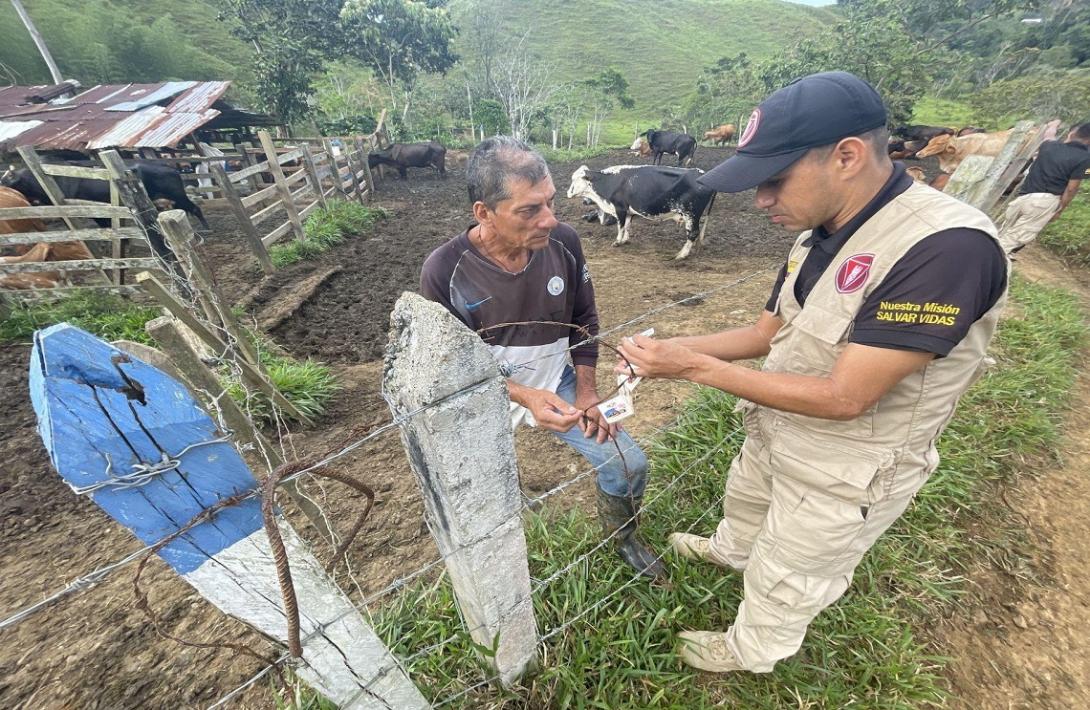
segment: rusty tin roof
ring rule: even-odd
[[[173,147],[196,129],[220,114],[213,106],[231,85],[228,81],[175,81],[148,84],[97,85],[68,97],[62,95],[78,91],[73,88],[64,91],[62,85],[0,87],[0,150],[11,150],[20,145],[33,145],[40,149],[59,149],[82,150],[108,148]],[[41,98],[61,94],[44,103]]]

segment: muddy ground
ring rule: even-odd
[[[207,211],[213,229],[200,246],[224,293],[246,306],[256,321],[283,302],[303,279],[335,266],[340,268],[271,336],[290,353],[331,363],[345,387],[327,414],[311,428],[294,432],[282,441],[292,455],[305,459],[322,454],[339,444],[351,429],[388,420],[389,412],[378,391],[390,307],[402,291],[415,289],[422,260],[431,250],[469,225],[462,172],[454,169],[445,181],[419,170],[406,182],[389,180],[380,185],[377,202],[392,213],[372,233],[347,242],[317,260],[290,266],[263,280],[230,214],[222,210]],[[146,618],[132,608],[131,567],[0,634],[0,706],[46,708],[204,708],[249,677],[260,664],[233,651],[186,648],[158,637]],[[672,223],[635,222],[629,246],[612,248],[615,228],[578,221],[584,206],[562,198],[577,163],[553,165],[559,216],[578,228],[594,276],[603,325],[622,322],[659,305],[719,287],[745,275],[758,273],[752,280],[689,305],[672,308],[645,321],[663,335],[700,332],[747,322],[759,312],[791,239],[752,207],[752,194],[718,196],[707,228],[707,244],[684,263],[671,260],[682,244],[681,229]],[[0,617],[44,597],[83,573],[124,556],[140,546],[89,502],[74,495],[51,470],[36,432],[26,388],[27,345],[0,345],[0,382],[8,405],[0,414]],[[339,569],[338,581],[358,601],[433,560],[437,554],[425,527],[418,493],[396,435],[390,434],[340,460],[337,469],[365,480],[378,492],[377,506],[351,552],[351,570]],[[156,560],[144,575],[162,628],[183,638],[241,640],[264,652],[269,646],[238,623],[218,613]],[[521,430],[517,438],[523,487],[530,495],[547,489],[585,469],[582,460],[541,432]],[[641,386],[638,417],[628,427],[638,436],[670,421],[691,390],[687,385],[650,381]],[[342,531],[350,524],[362,501],[341,487],[310,483],[309,489]],[[594,488],[591,479],[550,500],[553,507],[586,506]],[[707,169],[730,154],[730,149],[700,148],[696,166]],[[242,696],[235,707],[269,707],[269,694],[261,687]],[[619,152],[587,161],[593,167],[633,162],[627,153]],[[598,369],[603,384],[613,361],[606,356]]]

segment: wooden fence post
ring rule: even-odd
[[[160,558],[216,607],[282,643],[289,639],[288,614],[278,580],[277,554],[265,530],[260,496],[236,499],[257,489],[257,481],[230,442],[178,382],[151,366],[70,325],[60,324],[35,334],[30,377],[31,398],[38,418],[38,427],[54,468],[78,495],[90,495],[95,503],[149,546],[175,535],[156,551]],[[275,510],[273,523],[282,536],[296,595],[302,656],[295,669],[298,676],[342,708],[427,708],[427,702],[343,591],[327,576],[307,546]],[[225,506],[212,513],[206,512],[215,505]]]
[[[291,194],[291,189],[287,184],[283,171],[279,162],[276,148],[268,132],[263,130],[258,133],[262,147],[265,152],[270,174],[272,175],[277,188],[277,193],[281,196],[281,201],[297,239],[302,239],[305,235],[302,221]]]
[[[169,244],[177,257],[191,285],[195,288],[197,296],[214,325],[220,325],[234,341],[233,346],[252,364],[256,365],[260,363],[255,347],[236,319],[226,299],[216,288],[213,277],[197,254],[194,243],[195,235],[184,210],[174,209],[160,214],[158,222]]]
[[[142,183],[137,177],[127,170],[119,154],[114,150],[105,150],[98,154],[126,207],[130,209],[137,224],[144,230],[149,244],[154,252],[166,263],[169,270],[176,272],[177,265],[173,252],[168,248],[159,229],[157,221],[158,211],[148,196]]]
[[[329,157],[330,165],[332,169],[335,186],[337,192],[342,198],[346,200],[350,199],[348,192],[344,187],[344,179],[341,175],[340,170],[340,163],[334,151],[334,146],[328,137],[322,137],[322,142],[324,150]]]
[[[206,410],[212,412],[218,409],[227,425],[234,433],[235,439],[253,446],[262,460],[267,460],[270,473],[284,462],[278,450],[261,434],[252,421],[232,398],[222,393],[223,387],[209,367],[203,362],[184,337],[179,327],[179,322],[168,316],[162,316],[146,323],[145,328],[190,386],[190,391],[201,400]],[[321,511],[300,489],[294,480],[283,485],[285,490],[326,541],[333,541],[333,536],[328,521]]]
[[[1021,154],[1034,126],[1033,121],[1020,121],[1012,130],[1009,138],[997,156],[968,155],[961,163],[952,175],[944,191],[987,213],[1006,187],[1016,177],[1017,171],[1011,171],[1012,164]]]
[[[227,349],[226,344],[189,311],[188,307],[180,301],[160,282],[149,272],[137,273],[136,280],[142,289],[154,298],[176,318],[185,324],[195,335],[218,355],[222,355]],[[289,417],[308,424],[313,422],[301,412],[268,380],[258,366],[253,365],[243,358],[238,358],[235,362],[239,368],[243,379],[249,384],[262,392]]]
[[[367,183],[367,189],[370,199],[374,199],[375,184],[369,162],[369,149],[365,146],[363,138],[359,136],[355,136],[354,141],[360,154],[366,177]],[[371,143],[368,140],[368,145]]]
[[[303,157],[304,167],[307,172],[308,178],[319,202],[320,202],[323,208],[329,208],[320,179],[318,175],[310,145],[304,142],[300,145],[303,151]]]
[[[217,163],[211,163],[210,170],[213,178],[222,191],[246,238],[247,243],[266,275],[274,272],[275,268],[260,235],[241,201],[241,197],[223,167]]]
[[[360,204],[365,204],[365,189],[364,184],[361,180],[360,175],[362,171],[357,162],[353,160],[353,154],[357,153],[359,162],[365,166],[367,161],[366,156],[358,154],[354,143],[348,137],[341,140],[345,146],[346,161],[349,167],[351,177],[356,193],[356,197]]]
[[[67,204],[65,196],[51,175],[45,172],[39,157],[33,146],[18,146],[17,151],[26,166],[30,171],[52,203],[57,206],[63,206]],[[67,217],[61,217],[70,230],[78,229],[71,219]]]
[[[385,359],[383,393],[395,418],[415,413],[400,425],[402,440],[423,495],[427,521],[445,563],[463,619],[476,643],[497,651],[485,661],[496,669],[502,683],[507,687],[535,663],[539,636],[532,604],[526,545],[521,521],[521,500],[506,386],[494,359],[482,340],[439,305],[407,291],[396,303],[391,318],[391,335]]]

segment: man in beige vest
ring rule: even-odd
[[[728,472],[721,523],[709,538],[675,532],[669,541],[676,553],[744,573],[744,598],[728,631],[682,631],[683,661],[702,670],[770,672],[776,662],[797,652],[814,617],[844,594],[863,555],[905,509],[939,463],[935,444],[961,396],[978,375],[1006,295],[1008,264],[991,221],[981,212],[913,180],[887,158],[886,110],[872,86],[849,73],[831,72],[806,77],[772,94],[753,112],[734,156],[701,178],[717,191],[738,192],[756,187],[756,205],[787,230],[803,230],[788,255],[764,312],[754,325],[709,335],[658,340],[637,336],[622,344],[622,356],[643,376],[686,379],[738,395],[748,437]],[[760,371],[732,363],[765,356]]]

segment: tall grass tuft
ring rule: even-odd
[[[285,355],[275,353],[268,343],[258,338],[255,342],[260,362],[265,368],[270,382],[295,406],[306,416],[313,419],[323,414],[341,385],[328,365],[309,359],[300,361]],[[228,393],[248,414],[258,425],[272,422],[273,412],[269,398],[263,393],[245,388],[239,380],[228,373],[223,371],[221,378],[228,386]]]
[[[364,206],[357,203],[343,200],[330,200],[327,207],[318,209],[309,216],[304,225],[304,238],[274,245],[269,250],[270,258],[276,266],[281,267],[306,259],[313,259],[348,238],[369,232],[377,221],[388,215],[387,211],[377,206]]]
[[[681,665],[674,653],[678,629],[727,629],[742,595],[741,576],[669,556],[671,580],[661,585],[635,579],[607,547],[578,562],[601,538],[595,523],[583,513],[529,515],[526,520],[531,576],[540,580],[575,562],[574,568],[534,595],[540,631],[554,634],[544,645],[540,672],[509,692],[487,685],[460,696],[450,707],[669,708],[739,707],[750,708],[813,707],[903,708],[942,705],[948,699],[942,677],[945,660],[927,632],[971,591],[963,575],[983,558],[1014,567],[1024,563],[1030,548],[1018,521],[995,503],[997,486],[1008,486],[1052,455],[1087,335],[1084,316],[1072,294],[1015,280],[1012,293],[1017,306],[1002,324],[992,352],[997,362],[968,393],[939,445],[944,461],[910,509],[864,559],[846,596],[816,619],[800,651],[769,674],[700,675]],[[725,472],[742,439],[731,396],[705,388],[689,404],[675,427],[648,448],[653,464],[643,528],[649,544],[664,550],[667,533],[679,529],[709,535],[718,521]],[[422,653],[408,664],[411,678],[437,705],[487,677],[480,656],[461,625],[449,583],[442,578],[408,588],[386,606],[374,611],[376,629],[400,659]]]

